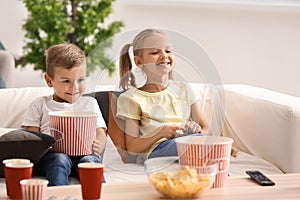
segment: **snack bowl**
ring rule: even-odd
[[[204,165],[200,167],[183,166],[178,163],[178,157],[160,157],[156,158],[152,158],[145,161],[145,171],[148,177],[149,182],[154,186],[154,188],[166,198],[194,198],[198,196],[211,188],[215,180],[218,168],[218,163],[215,161],[209,161]]]

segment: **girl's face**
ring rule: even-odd
[[[173,52],[172,52],[170,44],[165,36],[156,34],[144,40],[143,49],[141,50],[141,54],[137,56],[135,56],[135,62],[138,66],[142,67],[144,71],[148,76],[152,75],[159,76],[167,75],[172,69],[174,65],[174,59]]]
[[[49,87],[53,87],[54,93],[53,100],[59,102],[63,102],[72,103],[77,101],[83,94],[85,89],[86,83],[86,65],[75,67],[74,67],[70,69],[66,69],[62,67],[57,67],[55,70],[54,76],[55,77],[51,78],[46,74],[45,75],[45,79]]]

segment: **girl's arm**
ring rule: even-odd
[[[105,129],[103,128],[97,128],[96,131],[96,138],[93,143],[93,154],[94,154],[98,156],[104,151],[106,144],[106,136]]]
[[[183,130],[183,128],[177,125],[166,125],[153,131],[152,133],[146,136],[139,137],[139,121],[137,120],[126,118],[125,123],[125,135],[127,151],[131,152],[132,153],[141,153],[145,152],[150,149],[151,146],[156,142],[162,138],[165,138],[170,139],[175,137],[179,135],[179,133],[175,131],[179,130]]]
[[[191,117],[193,121],[200,125],[201,129],[201,133],[206,134],[210,134],[210,132],[208,124],[206,119],[201,111],[200,102],[200,100],[197,101],[191,105]]]

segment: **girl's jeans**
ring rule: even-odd
[[[47,177],[46,178],[49,182],[48,186],[68,185],[69,183],[69,179],[68,179],[70,175],[75,177],[79,179],[79,174],[77,165],[79,164],[77,163],[90,162],[94,162],[101,163],[102,161],[100,157],[94,155],[78,156],[69,156],[63,153],[51,152],[45,155],[35,169],[35,173],[38,175],[42,175]],[[105,182],[105,179],[103,178],[102,182]]]
[[[177,147],[176,148],[175,138],[171,139],[169,139],[162,142],[155,148],[149,156],[148,158],[160,157],[169,156],[178,156]]]
[[[175,138],[171,139],[169,139],[160,143],[150,154],[148,158],[160,157],[169,156],[178,156],[177,148],[176,145]],[[195,136],[202,136],[205,134],[198,133],[196,133],[191,135]],[[185,137],[184,135],[183,137]]]

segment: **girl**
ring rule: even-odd
[[[173,79],[174,57],[168,37],[164,32],[154,29],[146,29],[136,35],[132,43],[125,45],[121,51],[120,60],[120,87],[126,91],[119,96],[117,104],[117,116],[125,120],[125,138],[127,150],[132,153],[138,154],[138,163],[142,163],[147,158],[166,156],[178,156],[175,140],[176,137],[194,133],[208,134],[209,130],[206,120],[200,111],[199,101],[195,97],[191,89],[187,83],[171,80]],[[136,88],[135,77],[131,71],[132,67],[129,50],[132,46],[133,49],[134,61],[137,66],[142,69],[147,78],[146,82],[141,88]]]

